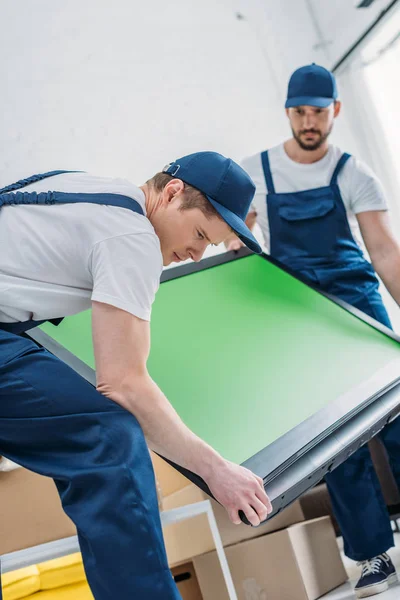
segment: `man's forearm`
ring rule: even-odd
[[[151,449],[183,467],[188,469],[207,480],[209,474],[224,460],[219,454],[190,430],[183,422],[163,393],[149,376],[142,376],[126,383],[117,393],[106,394],[132,413],[139,421]]]

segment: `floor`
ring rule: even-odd
[[[353,590],[354,586],[358,580],[360,573],[360,567],[357,567],[356,563],[348,559],[342,554],[345,566],[349,576],[349,582],[331,592],[323,597],[323,600],[354,600],[355,596]],[[389,591],[370,597],[376,600],[400,600],[400,583],[390,586]],[[396,532],[395,539],[396,547],[390,550],[389,554],[400,575],[400,534]],[[339,545],[342,551],[342,540],[339,538]]]

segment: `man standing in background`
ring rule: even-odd
[[[288,267],[308,283],[349,303],[388,327],[391,323],[379,292],[378,274],[395,300],[400,304],[400,248],[391,231],[384,192],[379,181],[366,165],[327,141],[341,109],[334,75],[323,67],[313,64],[296,70],[290,78],[285,108],[293,134],[291,138],[275,147],[245,159],[241,164],[256,184],[256,194],[246,222],[251,229],[257,221],[262,231],[266,248],[270,255]],[[395,568],[386,552],[394,543],[390,520],[368,448],[364,446],[326,477],[334,511],[343,535],[345,552],[348,557],[361,563],[362,573],[354,591],[360,599],[387,590],[390,583],[397,580]],[[388,452],[396,479],[400,485],[400,419],[388,426],[379,434]],[[243,244],[233,235],[226,244],[228,250],[237,249]],[[364,243],[369,254],[371,262],[364,256]]]

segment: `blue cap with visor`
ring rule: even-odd
[[[163,171],[168,174],[179,179],[203,193],[221,217],[231,228],[249,249],[256,253],[262,253],[261,247],[245,223],[245,220],[255,193],[255,186],[249,175],[233,160],[215,152],[207,151],[190,154],[178,159],[166,166]]]
[[[288,89],[287,98],[285,106],[287,108],[305,105],[323,108],[328,106],[337,99],[338,95],[336,83],[334,75],[322,66],[313,63],[298,69],[292,74],[289,82]]]

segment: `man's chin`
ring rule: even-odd
[[[163,266],[165,267],[170,265],[173,263],[178,263],[182,262],[176,254],[177,253],[173,252],[172,253],[167,255],[167,257],[163,252]]]
[[[318,140],[313,141],[309,141],[297,140],[302,149],[308,151],[313,151],[318,149],[322,145],[323,141],[320,137]]]
[[[163,254],[163,266],[165,267],[171,265],[172,263],[176,263],[180,262],[176,256],[175,253],[171,253],[173,254],[169,256],[164,256]]]

